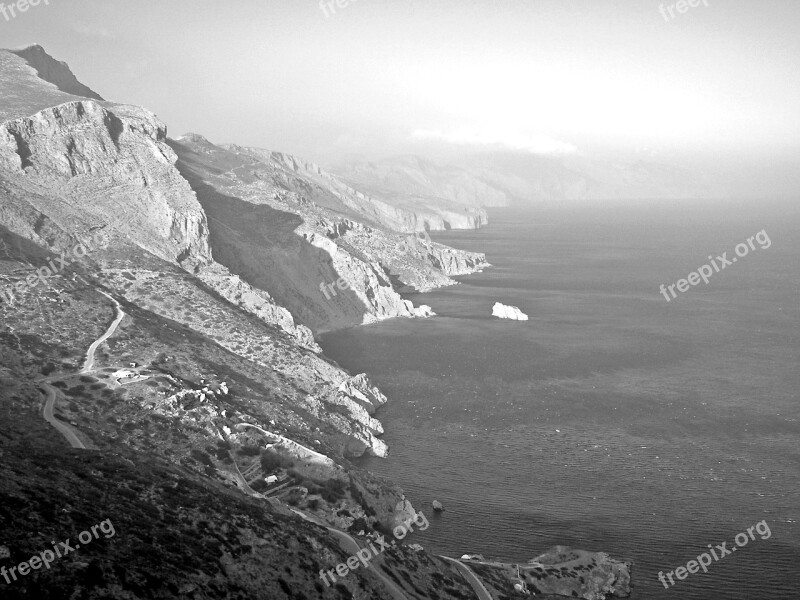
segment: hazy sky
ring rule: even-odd
[[[173,137],[192,130],[216,142],[233,142],[287,151],[325,163],[350,152],[375,157],[407,152],[426,153],[449,147],[480,149],[505,147],[541,153],[613,151],[734,163],[758,158],[773,165],[800,157],[800,0],[705,0],[668,20],[662,14],[674,0],[350,0],[346,7],[323,10],[317,0],[50,0],[9,21],[0,16],[0,47],[13,47],[38,42],[52,55],[69,63],[78,78],[108,99],[144,105],[164,119]]]

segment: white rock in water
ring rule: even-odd
[[[528,316],[522,312],[517,307],[504,305],[496,301],[492,311],[492,315],[500,318],[526,321],[528,320]]]
[[[425,318],[436,316],[431,307],[427,305],[421,305],[414,309],[415,316]]]

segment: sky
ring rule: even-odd
[[[235,143],[290,152],[328,166],[351,154],[371,159],[410,153],[433,156],[502,149],[541,154],[576,154],[605,157],[643,157],[748,175],[748,181],[800,182],[800,4],[797,0],[696,0],[681,13],[673,0],[323,0],[49,0],[8,20],[0,16],[0,47],[12,48],[39,42],[55,58],[66,61],[80,80],[110,100],[142,105],[155,112],[168,126],[171,137],[194,131],[217,143]]]

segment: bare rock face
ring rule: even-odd
[[[221,266],[215,264],[201,271],[198,276],[211,287],[234,305],[239,306],[268,323],[275,324],[296,339],[300,345],[316,352],[321,352],[321,348],[316,342],[310,329],[302,325],[297,324],[289,311],[276,303],[272,297],[266,291],[255,288],[229,272]]]
[[[360,456],[365,453],[375,456],[383,457],[388,456],[388,446],[375,436],[383,434],[384,430],[380,422],[372,417],[376,410],[388,401],[385,395],[369,381],[365,374],[359,374],[342,382],[328,402],[343,407],[349,411],[351,419],[359,425],[359,435],[353,435],[347,445],[346,454],[353,456]]]
[[[387,222],[402,228],[408,225],[404,219],[396,220],[395,208],[350,189],[318,167],[291,155],[237,146],[216,146],[198,134],[187,134],[169,142],[180,158],[178,167],[192,185],[209,220],[214,259],[252,286],[268,291],[278,304],[289,309],[294,319],[316,333],[397,317],[430,316],[426,310],[419,311],[397,293],[406,286],[424,290],[454,283],[446,273],[460,274],[476,270],[469,266],[483,264],[483,256],[434,244],[428,252],[401,248],[402,236],[385,229]]]
[[[166,127],[149,111],[133,106],[116,106],[113,111],[90,99],[71,102],[43,110],[29,117],[18,118],[0,124],[0,172],[7,174],[11,184],[21,188],[19,196],[52,219],[73,228],[76,220],[88,225],[105,227],[114,238],[128,239],[163,259],[191,266],[207,263],[211,260],[207,237],[207,224],[203,213],[188,184],[173,167],[177,157],[165,143]]]
[[[376,386],[372,385],[365,374],[359,374],[342,383],[339,387],[339,392],[348,396],[362,405],[370,415],[374,414],[375,410],[388,402],[387,398]]]

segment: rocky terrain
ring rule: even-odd
[[[389,400],[362,374],[350,374],[323,356],[313,337],[316,332],[392,317],[417,317],[427,313],[402,298],[400,292],[454,284],[451,277],[485,267],[484,256],[428,242],[408,244],[410,231],[452,226],[429,213],[360,192],[311,164],[284,154],[234,146],[218,147],[197,134],[170,140],[164,123],[141,107],[107,102],[77,80],[68,67],[36,46],[18,52],[0,51],[0,495],[0,561],[9,567],[108,518],[115,524],[116,537],[86,545],[51,567],[1,585],[3,598],[431,598],[472,598],[475,587],[452,562],[405,544],[386,552],[371,570],[357,571],[328,588],[317,573],[345,560],[370,531],[389,533],[410,508],[398,487],[355,467],[348,459],[366,454],[388,456],[377,411]],[[580,593],[594,599],[609,586],[587,580]],[[484,221],[478,209],[457,224],[475,227]],[[42,270],[63,261],[71,251],[70,263],[49,276]],[[322,284],[339,282],[336,295],[324,294]]]

